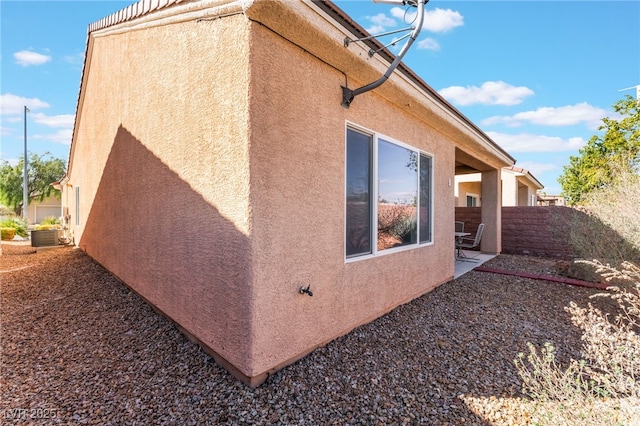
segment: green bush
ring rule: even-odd
[[[19,236],[24,238],[28,237],[28,226],[24,220],[20,218],[15,217],[13,218],[8,218],[0,221],[0,228],[11,228],[15,229],[15,233]]]
[[[57,229],[61,229],[60,225],[54,224],[39,224],[41,225],[37,225],[32,229],[37,230],[46,230]]]
[[[1,240],[8,241],[12,241],[15,236],[16,232],[15,228],[8,228],[2,227],[4,228],[0,228],[0,229]]]
[[[44,218],[40,223],[40,225],[59,225],[60,223],[60,221],[58,217],[52,216],[51,216]]]

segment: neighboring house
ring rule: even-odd
[[[500,253],[500,174],[503,167],[513,165],[514,159],[403,64],[376,90],[357,96],[349,108],[342,107],[342,86],[357,87],[380,78],[393,58],[388,50],[369,58],[368,49],[383,47],[375,41],[345,44],[343,39],[369,35],[330,1],[144,1],[90,25],[67,176],[62,180],[63,202],[77,245],[173,321],[229,371],[252,386],[321,345],[452,279],[454,272],[454,176],[458,170],[482,172],[482,219],[486,225],[482,250]]]
[[[560,195],[550,195],[546,194],[541,191],[539,191],[537,195],[537,206],[565,206],[566,202],[565,197]]]
[[[538,204],[537,192],[544,187],[528,170],[513,166],[502,168],[502,206],[534,206]],[[481,183],[482,177],[480,173],[470,173],[455,176],[455,185],[456,207],[481,207],[482,194]]]
[[[61,205],[61,200],[59,196],[52,195],[40,201],[31,199],[27,207],[28,222],[31,224],[38,224],[46,218],[51,217],[60,218],[62,214]]]

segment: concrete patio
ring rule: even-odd
[[[454,279],[456,279],[468,272],[472,270],[476,267],[481,265],[491,259],[497,256],[493,254],[488,254],[477,251],[469,250],[461,250],[465,257],[456,258],[455,262],[455,266]]]

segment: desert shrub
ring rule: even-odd
[[[640,174],[618,168],[615,183],[601,190],[587,194],[584,198],[584,208],[622,236],[627,242],[640,251],[640,209],[637,208],[637,204],[640,200]]]
[[[51,216],[44,218],[40,223],[40,225],[59,225],[60,223],[60,221],[58,217],[52,216]]]
[[[569,241],[576,255],[584,259],[597,259],[604,264],[608,263],[618,267],[625,261],[640,263],[640,209],[635,208],[640,201],[640,176],[635,172],[620,170],[614,183],[600,190],[585,195],[583,205],[577,209],[579,214],[574,215],[574,220],[569,224],[570,230]]]
[[[1,221],[0,222],[0,228],[11,228],[15,229],[16,234],[21,237],[28,237],[28,226],[24,220],[20,218],[16,217],[10,217],[12,218],[7,218]]]
[[[1,241],[2,240],[9,241],[14,239],[16,233],[16,229],[14,228],[8,228],[2,227],[4,228],[0,228]]]
[[[583,309],[573,302],[566,309],[571,315],[573,323],[582,330],[582,360],[572,360],[565,370],[555,360],[555,348],[548,342],[539,352],[533,344],[528,343],[529,355],[519,354],[514,362],[522,381],[522,391],[538,402],[543,418],[551,424],[618,424],[621,413],[626,415],[625,404],[631,407],[630,416],[640,416],[640,362],[640,268],[629,262],[622,263],[621,270],[596,261],[588,262],[607,280],[627,280],[634,283],[632,291],[617,287],[609,287],[610,292],[597,294],[591,297],[608,298],[614,301],[617,307],[616,317],[611,318],[590,303]]]
[[[587,371],[599,392],[615,397],[630,396],[640,398],[640,268],[629,262],[625,262],[620,270],[598,262],[588,262],[607,280],[625,280],[634,282],[634,288],[630,290],[618,287],[610,287],[610,293],[598,294],[592,297],[605,297],[614,300],[618,306],[616,316],[612,319],[598,309],[589,304],[588,308],[580,308],[573,302],[567,310],[571,313],[574,324],[583,330],[583,356],[589,361]]]

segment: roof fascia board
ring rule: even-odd
[[[526,169],[521,168],[514,165],[514,166],[504,168],[503,171],[512,174],[516,176],[518,180],[523,180],[530,183],[534,186],[538,187],[540,189],[544,188],[544,185],[535,178],[531,172]]]
[[[543,189],[544,187],[544,185],[535,178],[531,173],[527,173],[526,176],[527,181],[528,181],[535,187],[537,187],[537,189]]]
[[[210,18],[219,18],[244,12],[253,2],[249,0],[211,0],[189,1],[175,1],[165,0],[164,8],[157,8],[137,16],[130,14],[122,13],[125,9],[90,25],[89,31],[92,36],[96,37],[152,27]],[[143,0],[135,4],[146,3],[151,0]]]

